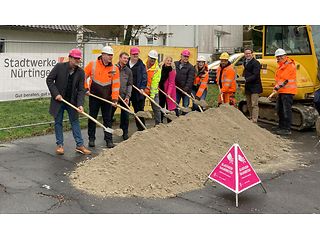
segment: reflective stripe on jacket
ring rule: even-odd
[[[221,70],[221,66],[218,67],[216,75],[216,80],[217,84],[219,84],[221,80],[221,85],[222,85],[221,90],[222,93],[232,93],[236,92],[236,73],[231,64],[230,66],[225,67],[222,71],[221,79],[219,79],[220,77]]]
[[[207,89],[207,85],[209,77],[208,70],[208,66],[209,65],[205,64],[203,69],[199,71],[198,67],[196,65],[195,68],[196,72],[195,75],[194,84],[197,88],[196,96],[200,98],[201,98],[202,95],[204,91],[205,90]]]
[[[147,88],[145,89],[146,93],[150,95],[151,98],[154,98],[157,93],[159,92],[158,88],[161,77],[161,70],[158,65],[158,61],[156,61],[155,64],[148,69],[147,67],[147,63],[145,63],[146,67],[147,75]]]
[[[285,61],[278,64],[278,67],[275,74],[276,86],[274,87],[278,87],[281,86],[284,82],[284,81],[288,80],[288,83],[282,87],[278,90],[278,93],[295,94],[297,94],[296,75],[296,67],[294,61],[287,57],[286,57]]]
[[[120,75],[119,70],[116,66],[111,63],[106,67],[103,63],[100,56],[96,61],[92,61],[86,66],[84,70],[86,75],[85,88],[89,90],[94,94],[104,98],[108,98],[114,100],[118,100],[120,87]],[[90,77],[90,79],[87,78]]]

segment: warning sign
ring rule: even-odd
[[[208,177],[213,180],[219,183],[229,189],[238,194],[239,193],[257,184],[261,183],[261,181],[256,173],[252,167],[238,144],[234,144],[228,151],[218,164],[209,175]]]

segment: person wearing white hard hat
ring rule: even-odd
[[[193,97],[194,95],[197,100],[205,100],[207,93],[207,85],[209,77],[208,71],[208,67],[206,59],[204,56],[199,56],[197,59],[197,64],[194,66],[195,70],[195,76],[193,84],[192,91]],[[195,111],[195,110],[200,111],[198,105],[193,102],[192,110]]]
[[[145,62],[147,74],[147,86],[145,90],[144,90],[146,94],[148,94],[155,102],[159,104],[159,92],[158,88],[161,76],[161,69],[159,68],[158,61],[158,54],[156,50],[152,50],[148,53],[148,57],[146,62]],[[152,108],[154,113],[155,122],[155,126],[161,123],[161,112],[160,108],[151,103]]]
[[[243,64],[244,67],[243,76],[245,79],[245,90],[246,100],[248,108],[249,114],[249,118],[253,123],[257,123],[259,114],[259,109],[258,105],[259,95],[263,91],[260,74],[261,65],[260,65],[259,61],[256,60],[253,55],[253,50],[247,47],[244,51],[245,60]]]
[[[278,65],[275,75],[275,79],[276,83],[272,95],[278,94],[276,102],[276,106],[277,112],[279,119],[279,129],[275,132],[280,135],[291,135],[292,114],[292,110],[293,98],[296,93],[297,95],[296,73],[296,69],[295,62],[287,56],[287,52],[283,49],[279,48],[275,51],[275,55]],[[271,96],[270,93],[269,100]]]
[[[57,145],[56,150],[56,155],[64,155],[63,118],[65,109],[68,113],[69,119],[76,144],[76,151],[85,154],[91,154],[91,151],[84,147],[84,142],[82,137],[78,114],[75,110],[63,102],[62,101],[63,99],[67,101],[78,108],[78,112],[82,112],[83,111],[84,99],[85,95],[84,80],[85,73],[79,66],[82,56],[81,49],[72,49],[69,53],[69,61],[64,63],[57,63],[53,69],[50,72],[46,80],[47,85],[51,94],[51,99],[49,112],[54,118],[54,124],[56,140]]]
[[[106,46],[101,49],[101,55],[95,61],[91,61],[85,68],[85,87],[87,90],[87,94],[89,93],[116,103],[118,102],[119,93],[120,85],[120,76],[119,69],[112,62],[114,52],[111,46]],[[112,128],[112,105],[89,95],[89,115],[96,119],[98,115],[100,109],[101,109],[103,121],[104,126],[108,128]],[[89,119],[88,121],[88,125],[89,147],[95,147],[95,143],[96,123],[95,123]],[[114,146],[112,138],[112,134],[104,131],[104,139],[108,148],[113,148]]]

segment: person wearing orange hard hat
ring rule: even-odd
[[[51,94],[51,99],[49,112],[54,118],[55,133],[57,146],[56,151],[57,155],[64,155],[63,122],[63,116],[65,109],[68,113],[70,122],[74,138],[76,142],[76,151],[85,154],[91,154],[91,151],[84,147],[84,142],[82,136],[79,122],[78,113],[83,111],[83,107],[85,94],[84,81],[85,74],[83,69],[79,67],[80,61],[81,63],[82,54],[80,49],[72,49],[69,53],[69,62],[57,63],[49,74],[46,80],[47,85]],[[78,107],[78,112],[61,101],[63,99]]]

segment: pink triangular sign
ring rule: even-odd
[[[219,183],[229,189],[235,192],[236,190],[235,171],[235,145],[233,145],[228,151],[218,164],[209,175],[208,177],[213,180]]]
[[[229,189],[238,194],[239,193],[257,184],[261,183],[260,179],[254,170],[238,144],[234,144],[228,151],[218,164],[209,175],[208,177],[213,180],[219,183]]]
[[[239,145],[238,146],[238,172],[238,193],[239,193],[257,184],[261,183],[261,181],[248,160],[241,149]]]

